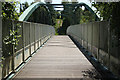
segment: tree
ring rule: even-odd
[[[24,12],[29,6],[28,2],[24,2],[26,3],[22,3],[20,6],[20,12]]]
[[[59,33],[66,34],[67,27],[71,25],[73,23],[72,19],[73,21],[73,12],[74,6],[72,5],[66,5],[72,3],[67,0],[62,0],[62,3],[64,7],[64,9],[61,13],[62,18],[63,20],[63,24],[61,28],[59,29]]]
[[[45,6],[41,6],[37,8],[32,14],[27,21],[32,22],[39,23],[52,25],[52,22],[50,14]]]
[[[113,10],[113,9],[116,3],[112,3],[111,1],[111,3],[103,2],[95,2],[97,3],[93,2],[92,5],[93,6],[97,9],[96,13],[99,13],[101,20],[104,20],[109,21],[109,20],[112,16],[111,17]]]
[[[3,2],[2,5],[2,12],[3,22],[2,22],[5,26],[7,21],[8,21],[7,25],[7,29],[10,31],[6,32],[9,34],[4,34],[3,37],[3,47],[4,45],[3,51],[3,55],[2,53],[3,58],[5,58],[9,56],[13,55],[12,50],[11,46],[12,48],[14,45],[14,49],[16,49],[16,47],[19,41],[18,38],[22,36],[17,33],[19,33],[19,29],[21,26],[20,27],[19,23],[13,26],[12,20],[18,20],[20,13],[17,13],[16,6],[16,4],[20,3],[18,2],[10,2],[12,3],[7,2]],[[8,19],[10,20],[7,20]],[[11,49],[8,49],[9,48]]]
[[[95,16],[89,11],[82,11],[80,22],[82,24],[83,23],[94,22],[95,20]]]
[[[57,11],[55,11],[53,6],[51,4],[47,3],[47,6],[49,10],[49,14],[51,14],[49,16],[51,17],[52,25],[55,25],[57,16]]]
[[[9,19],[18,20],[20,13],[17,13],[16,6],[16,4],[19,2],[11,2],[13,3],[6,2],[2,2],[2,13],[3,19]]]
[[[110,35],[111,43],[111,47],[116,48],[118,48],[119,49],[118,52],[120,52],[120,10],[119,11],[120,7],[120,2],[111,2],[109,3],[105,2],[107,3],[103,2],[105,3],[101,2],[97,3],[99,2],[95,3],[93,3],[93,6],[96,7],[97,11],[98,12],[99,12],[101,19],[102,17],[104,21],[108,21],[110,25]],[[112,53],[110,54],[114,56],[115,57],[119,57],[117,56]]]

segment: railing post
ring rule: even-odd
[[[42,25],[40,25],[40,47],[42,44]]]
[[[38,33],[36,34],[38,34],[37,37],[37,46],[39,49],[39,25],[37,24]]]
[[[23,64],[25,61],[25,54],[24,56],[25,47],[23,46],[25,46],[24,33],[24,23],[23,21],[22,32],[22,46],[23,50],[22,57]]]
[[[30,24],[29,29],[29,43],[30,47],[29,45],[29,50],[30,58],[32,56],[31,51],[31,23],[28,24]]]
[[[83,24],[81,24],[82,26],[82,47],[84,47],[83,43],[84,41],[84,28]]]
[[[88,50],[88,24],[86,24],[87,28],[87,52]]]
[[[98,36],[99,34],[98,39],[98,58],[97,56],[99,62],[99,56],[100,52],[99,54],[100,48],[100,29],[101,31],[100,26],[101,23],[99,21],[98,32]]]
[[[39,25],[37,23],[37,33],[38,31],[37,35],[38,33],[37,38],[37,50],[39,47]]]
[[[41,45],[41,42],[40,35],[41,37],[40,32],[41,34],[40,28],[40,24],[39,27],[39,49]]]
[[[91,28],[92,32],[91,30],[92,35],[91,36],[91,52],[93,56],[93,21],[92,23],[92,30]]]
[[[38,49],[40,46],[40,33],[39,35],[40,32],[40,28],[38,24]]]
[[[1,18],[2,12],[2,4],[0,0],[0,64],[2,64],[2,59],[1,61],[2,53],[2,16]],[[0,65],[0,79],[2,79],[2,69]]]
[[[110,23],[108,23],[108,58],[109,56],[108,61],[109,61],[108,66],[109,71],[110,69],[110,65],[111,67],[110,60]]]
[[[12,71],[15,72],[15,62],[14,64],[15,60],[14,62],[15,58],[14,60],[15,56],[15,46],[12,42],[12,51],[11,49],[12,53]],[[14,31],[15,26],[14,25],[14,21],[12,19],[12,31]],[[11,38],[14,39],[14,38],[15,37]]]
[[[36,31],[35,33],[36,29],[35,31],[36,27],[36,23],[33,25],[35,25],[34,28],[34,51],[36,51],[36,33],[35,35]]]
[[[81,25],[82,33],[81,41],[82,43],[81,45],[83,46],[83,28],[83,24],[79,24]]]

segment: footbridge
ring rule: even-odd
[[[119,48],[115,46],[116,40],[115,36],[111,36],[111,35],[115,35],[115,33],[111,31],[109,22],[105,21],[98,21],[99,19],[98,17],[90,7],[84,3],[76,4],[46,4],[40,2],[36,3],[35,3],[25,10],[21,16],[20,15],[19,21],[9,20],[2,19],[2,17],[0,17],[0,25],[1,23],[0,30],[0,44],[1,62],[0,75],[2,80],[117,80],[120,75],[120,71],[119,52]],[[95,20],[99,22],[92,22],[84,24],[78,24],[70,25],[67,29],[66,31],[67,35],[55,35],[55,30],[53,26],[52,25],[52,17],[51,12],[48,6],[49,5],[55,6],[58,5],[63,5],[72,6],[75,8],[72,10],[76,10],[76,7],[83,6],[95,16]],[[38,19],[38,18],[42,18],[43,16],[36,17],[34,16],[39,14],[34,12],[41,6],[42,6],[46,12],[47,16],[43,22]],[[113,45],[113,40],[115,41]],[[48,21],[47,23],[44,21]]]

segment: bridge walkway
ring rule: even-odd
[[[99,74],[93,66],[82,53],[72,41],[67,35],[65,36],[54,36],[49,40],[48,41],[42,48],[38,50],[32,58],[18,73],[14,78],[14,80],[37,80],[35,79],[42,80],[97,80],[92,78],[95,78],[95,75]]]

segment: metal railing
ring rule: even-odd
[[[49,25],[40,24],[36,23],[24,22],[9,20],[2,20],[2,38],[3,42],[2,44],[3,56],[5,56],[5,58],[2,62],[3,65],[2,70],[2,78],[4,78],[10,74],[12,72],[16,72],[16,69],[30,57],[31,57],[33,53],[53,35],[55,34],[55,31],[53,27]],[[15,35],[21,35],[21,37],[19,38],[16,37],[17,40],[19,40],[17,45],[15,42],[16,45],[6,45],[4,42],[4,38],[5,40],[6,36],[10,36],[11,34],[10,30],[17,31]],[[11,55],[8,54],[11,53]]]
[[[71,36],[76,40],[88,51],[102,64],[105,66],[111,71],[120,77],[120,56],[119,51],[120,47],[117,45],[119,40],[115,31],[111,29],[110,24],[109,26],[109,22],[103,21],[101,22],[93,22],[85,24],[72,25],[68,27],[67,32],[67,34]]]

